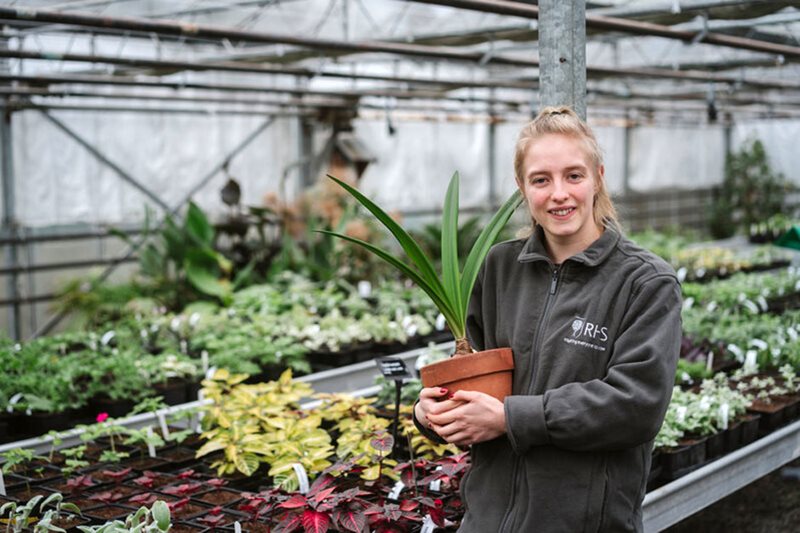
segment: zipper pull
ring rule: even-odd
[[[554,269],[553,272],[550,289],[550,295],[554,295],[556,291],[557,284],[558,278],[558,269]]]

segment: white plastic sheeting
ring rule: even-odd
[[[765,146],[771,168],[775,171],[783,173],[785,177],[800,185],[800,174],[798,170],[800,166],[800,150],[798,150],[798,139],[800,139],[800,120],[784,120],[779,122],[769,121],[759,121],[737,124],[733,129],[731,137],[732,148],[736,150],[744,143],[750,143],[758,138]]]
[[[254,129],[264,122],[265,117],[186,115],[152,115],[137,113],[97,113],[82,111],[51,111],[54,116],[172,206]],[[16,216],[20,224],[31,227],[87,223],[116,224],[141,221],[148,199],[36,111],[28,111],[14,114]],[[365,172],[360,186],[383,206],[393,210],[439,210],[449,179],[454,171],[461,172],[461,206],[482,207],[489,200],[489,124],[481,123],[394,121],[395,135],[389,135],[385,120],[355,120],[355,132],[378,159]],[[629,182],[631,190],[640,192],[669,188],[693,189],[721,183],[724,169],[724,133],[721,127],[663,127],[635,127],[630,130]],[[230,174],[241,183],[244,203],[259,205],[267,192],[278,191],[282,174],[298,157],[298,132],[296,119],[280,118],[231,161]],[[773,167],[795,181],[800,181],[795,169],[800,167],[800,152],[794,148],[800,133],[800,120],[744,123],[733,128],[732,143],[734,149],[746,139],[760,138],[764,142]],[[512,158],[520,123],[497,124],[495,138],[495,190],[498,201],[504,199],[514,188]],[[623,191],[624,161],[624,129],[605,125],[594,127],[605,157],[606,179],[613,194]],[[221,171],[194,199],[214,216],[224,210],[217,193],[228,177]],[[287,172],[290,198],[298,185],[296,166]],[[322,150],[321,142],[316,141],[315,151]]]
[[[266,117],[212,117],[200,115],[150,115],[139,113],[103,113],[52,111],[52,115],[81,137],[170,206],[174,207],[202,177],[223,160],[230,151],[265,121]],[[142,220],[146,203],[159,210],[154,203],[37,111],[14,114],[15,177],[17,219],[26,226],[41,226],[83,223],[118,223]],[[297,136],[291,119],[278,119],[231,162],[229,172],[240,182],[246,202],[260,204],[264,193],[276,190],[283,169],[295,156],[296,148],[290,141]],[[221,210],[218,191],[228,178],[221,171],[193,199],[212,212]]]
[[[669,188],[704,188],[720,183],[723,176],[725,150],[723,129],[719,127],[637,127],[631,133],[631,140],[629,166],[629,183],[631,190],[639,192]]]

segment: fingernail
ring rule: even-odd
[[[449,393],[446,398],[447,400],[448,398],[448,400],[453,398],[454,394],[455,393]]]
[[[444,388],[441,388],[440,390],[440,394],[446,394],[448,393],[448,389]]]

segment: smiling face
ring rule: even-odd
[[[543,228],[552,259],[557,263],[585,249],[601,235],[603,229],[594,220],[594,200],[603,172],[603,167],[594,168],[584,145],[579,138],[562,134],[546,134],[531,141],[526,150],[522,167],[522,178],[518,185],[527,201],[533,219]]]

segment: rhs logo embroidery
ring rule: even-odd
[[[604,342],[608,340],[608,331],[607,327],[590,322],[582,317],[576,316],[572,321],[570,326],[572,331],[571,337],[564,337],[563,339],[566,343],[585,347],[599,351],[605,351],[606,347],[591,341]]]

